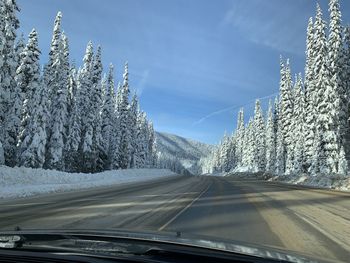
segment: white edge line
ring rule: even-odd
[[[192,206],[192,204],[196,202],[203,194],[207,192],[207,191],[211,186],[213,184],[211,184],[198,196],[189,204],[185,207],[170,220],[159,228],[158,231],[161,231],[169,225],[175,220],[184,212],[190,207]]]

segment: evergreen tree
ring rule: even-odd
[[[293,138],[294,148],[294,165],[293,172],[296,173],[304,172],[305,165],[304,148],[304,127],[305,119],[304,115],[305,107],[305,99],[303,90],[302,86],[303,86],[301,74],[300,73],[295,82],[294,93],[295,102],[294,100],[293,124]]]
[[[52,81],[50,87],[54,93],[52,96],[52,100],[50,106],[50,114],[51,120],[49,124],[52,127],[48,129],[49,137],[47,147],[47,154],[46,167],[50,169],[64,170],[64,147],[66,140],[66,130],[68,123],[68,111],[67,107],[69,82],[69,59],[66,53],[67,43],[67,39],[64,35],[60,40],[57,52],[56,52],[52,66],[50,69],[52,75],[51,78]]]
[[[112,164],[113,148],[113,137],[116,134],[113,134],[114,116],[114,103],[115,99],[114,84],[114,68],[112,64],[109,67],[108,76],[106,80],[106,84],[105,88],[106,88],[101,116],[102,120],[102,126],[101,128],[104,151],[107,153],[106,160],[104,161],[106,169],[110,169]]]
[[[345,48],[343,44],[343,38],[342,34],[343,30],[341,23],[341,14],[338,0],[330,0],[329,5],[330,19],[328,45],[328,62],[330,74],[330,84],[335,94],[336,100],[331,102],[335,111],[334,121],[335,129],[339,129],[337,135],[339,140],[338,144],[346,146],[346,152],[350,151],[347,134],[350,128],[348,120],[349,116],[349,108],[346,73],[345,54],[346,56]]]
[[[78,103],[79,107],[78,111],[81,118],[81,142],[79,148],[80,155],[81,159],[80,163],[81,165],[81,171],[86,172],[94,172],[94,161],[93,136],[94,114],[93,110],[91,112],[92,106],[91,98],[92,90],[92,73],[93,53],[93,49],[92,42],[89,42],[86,49],[85,55],[83,59],[83,66],[78,77],[78,81],[77,81],[79,93]]]
[[[153,124],[154,123],[150,122],[148,124],[148,146],[149,152],[148,157],[149,155],[148,163],[148,167],[153,168],[151,167],[155,167],[156,161],[156,142],[154,129]]]
[[[241,108],[238,115],[237,122],[237,126],[236,145],[236,151],[237,165],[240,166],[242,165],[243,150],[245,146],[244,145],[244,128],[245,130],[244,123],[244,112],[243,108]]]
[[[274,117],[273,112],[272,103],[273,102],[269,101],[269,106],[267,115],[266,134],[266,168],[265,170],[270,173],[274,173],[275,169],[276,155],[276,144],[275,146],[276,141],[276,137],[274,123]]]
[[[27,82],[28,94],[25,100],[23,112],[23,118],[21,124],[21,129],[18,142],[18,164],[21,166],[36,168],[41,168],[43,165],[45,160],[46,130],[47,114],[46,105],[47,99],[46,95],[47,93],[40,81],[40,71],[39,58],[40,52],[38,48],[38,43],[37,34],[35,30],[30,33],[28,43],[23,52],[22,61],[19,70],[23,70],[23,78]]]
[[[142,168],[146,167],[147,149],[147,133],[146,135],[147,123],[146,116],[144,112],[138,111],[137,121],[136,140],[137,146],[137,150],[134,157],[135,168]]]
[[[325,23],[322,18],[322,12],[320,6],[317,4],[317,12],[315,24],[315,51],[317,55],[315,56],[314,73],[315,75],[314,82],[317,89],[316,100],[317,110],[318,114],[316,124],[317,142],[315,140],[316,150],[323,155],[317,157],[318,166],[317,168],[315,163],[312,168],[318,170],[322,173],[336,173],[337,169],[339,148],[339,131],[336,126],[337,120],[335,102],[338,99],[335,91],[330,82],[330,74],[327,59],[328,53],[326,35],[325,31],[326,27]]]
[[[314,50],[315,40],[315,33],[314,26],[312,18],[310,18],[307,30],[306,58],[305,77],[304,85],[305,87],[305,122],[304,137],[305,139],[304,146],[305,162],[306,168],[310,167],[312,162],[315,149],[315,135],[316,113],[316,88],[314,80],[313,82],[314,74],[313,74],[315,59],[315,54]]]
[[[15,115],[19,112],[18,105],[18,93],[15,79],[16,71],[18,64],[15,49],[16,31],[19,27],[19,21],[17,17],[17,13],[19,9],[15,0],[9,0],[5,1],[1,1],[0,8],[0,14],[1,20],[0,25],[1,29],[0,40],[0,86],[0,121],[2,130],[0,132],[0,141],[2,142],[5,156],[5,164],[12,166],[14,165],[15,158],[14,158],[16,143],[16,139],[18,131],[17,123],[19,116]]]
[[[251,170],[255,169],[254,166],[254,152],[255,138],[254,127],[254,123],[252,118],[250,118],[247,125],[245,129],[244,140],[244,144],[245,146],[243,150],[243,157],[242,162],[243,160],[243,165],[246,169]]]
[[[139,109],[138,99],[136,93],[135,93],[132,98],[130,108],[129,116],[130,124],[129,123],[130,131],[130,135],[131,139],[130,146],[131,150],[130,151],[130,162],[129,167],[134,168],[135,166],[135,157],[138,150],[138,147],[136,139],[137,133],[137,117]]]
[[[81,119],[79,114],[78,107],[77,99],[75,98],[72,103],[72,109],[69,116],[69,122],[67,136],[67,140],[65,146],[65,170],[71,172],[76,172],[80,171],[79,156],[79,146],[81,139],[81,129],[80,125]]]
[[[130,145],[131,141],[130,126],[129,110],[130,112],[129,103],[129,92],[130,94],[128,79],[128,65],[126,62],[125,67],[125,71],[123,75],[123,85],[121,91],[121,95],[119,107],[120,107],[119,114],[119,122],[120,136],[119,151],[120,157],[119,162],[119,166],[121,169],[125,169],[129,168],[130,158]]]
[[[265,141],[265,130],[264,119],[260,103],[259,99],[258,101],[257,99],[255,105],[254,118],[254,122],[253,126],[254,132],[255,142],[253,146],[255,148],[254,151],[254,165],[257,171],[264,171],[265,169],[266,164]]]
[[[57,59],[59,51],[60,53],[61,31],[61,27],[62,13],[58,12],[55,19],[54,23],[54,27],[52,37],[50,49],[49,54],[49,59],[47,65],[45,65],[44,74],[44,80],[45,84],[48,88],[49,108],[51,102],[53,98],[57,93],[55,89],[58,86],[54,84],[55,80],[54,78],[55,76],[54,71],[55,73],[56,69],[52,67]]]
[[[289,174],[293,170],[294,162],[293,136],[292,138],[293,129],[292,131],[293,125],[292,121],[293,119],[293,102],[292,87],[291,72],[288,59],[287,61],[284,72],[285,76],[284,77],[284,82],[281,86],[281,103],[280,105],[281,109],[280,116],[282,124],[282,132],[283,134],[286,153],[285,160],[285,173]]]
[[[102,171],[105,166],[105,162],[107,153],[104,150],[102,143],[103,141],[101,131],[102,119],[101,121],[102,102],[102,74],[103,68],[101,58],[101,48],[102,47],[98,46],[96,54],[94,57],[92,68],[92,95],[91,99],[92,107],[92,111],[94,112],[93,133],[93,151],[95,156],[94,161],[95,161],[94,166],[94,171]]]
[[[276,102],[275,103],[275,109],[277,113],[278,118],[277,116],[276,143],[276,159],[275,170],[276,174],[284,174],[285,170],[285,157],[286,153],[284,141],[283,130],[282,128],[283,124],[281,118],[281,113],[280,102],[278,101]]]
[[[112,168],[115,169],[120,169],[120,159],[121,154],[119,148],[121,141],[121,140],[120,117],[122,96],[122,87],[120,83],[118,83],[117,88],[117,93],[115,98],[114,115],[113,119],[114,119],[113,123],[114,123],[113,127],[112,146],[113,151],[112,160]]]

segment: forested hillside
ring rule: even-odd
[[[350,155],[349,105],[350,83],[350,27],[342,25],[340,8],[338,0],[331,0],[329,4],[329,12],[330,16],[328,26],[318,4],[315,18],[310,18],[307,30],[306,55],[306,63],[304,76],[300,73],[293,77],[289,60],[281,59],[280,68],[280,80],[279,95],[274,102],[270,101],[266,115],[264,113],[259,100],[256,101],[254,116],[250,117],[248,123],[245,123],[243,108],[238,115],[237,129],[230,136],[226,135],[211,157],[206,160],[206,166],[209,171],[258,171],[276,174],[295,174],[306,173],[313,175],[318,173],[325,174],[347,174]]]
[[[187,169],[190,173],[195,174],[202,174],[202,169],[200,160],[209,156],[214,147],[213,146],[175,135],[167,133],[161,132],[156,132],[156,141],[158,153],[158,159],[163,160],[164,164],[166,159],[175,166],[179,166],[178,170],[179,169]]]
[[[112,169],[153,167],[156,163],[155,137],[152,123],[148,120],[145,113],[139,109],[138,98],[134,94],[130,100],[129,73],[128,64],[125,65],[121,83],[116,82],[114,67],[111,63],[105,74],[101,60],[102,48],[98,46],[94,48],[92,42],[88,42],[81,66],[77,67],[70,59],[69,41],[61,26],[62,18],[61,11],[56,15],[48,60],[45,65],[40,65],[39,34],[34,28],[30,33],[26,42],[23,37],[18,37],[19,22],[17,15],[20,9],[14,0],[0,0],[0,147],[0,163],[5,165],[52,169],[73,172],[95,172]]]

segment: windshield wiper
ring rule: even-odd
[[[48,251],[61,251],[80,252],[97,253],[120,254],[126,254],[141,255],[146,253],[150,248],[150,246],[138,245],[130,243],[112,241],[105,237],[78,235],[80,236],[70,235],[37,235],[33,236],[21,235],[0,235],[0,248],[7,249],[26,249]]]
[[[196,245],[194,241],[189,244],[189,241],[181,243],[182,240],[176,240],[170,241],[166,239],[162,240],[155,237],[151,238],[135,237],[126,235],[122,236],[79,233],[37,233],[23,233],[5,234],[0,234],[0,249],[11,249],[25,251],[30,251],[54,253],[54,252],[83,254],[87,256],[130,257],[128,256],[158,258],[162,259],[181,258],[193,258],[195,263],[201,260],[194,260],[196,258],[210,259],[219,262],[223,262],[235,260],[240,260],[243,262],[310,262],[310,260],[306,260],[301,257],[297,257],[293,258],[277,253],[275,258],[271,252],[267,257],[250,253],[228,251]],[[164,262],[170,262],[165,259]]]

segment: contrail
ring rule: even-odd
[[[280,93],[277,92],[263,97],[262,97],[251,100],[244,104],[238,106],[236,105],[232,106],[216,111],[213,112],[192,123],[192,127],[193,126],[197,125],[203,122],[209,118],[210,118],[213,116],[218,115],[225,112],[232,110],[238,109],[245,106],[250,104],[256,101],[257,99],[262,100],[269,98],[274,97]]]

